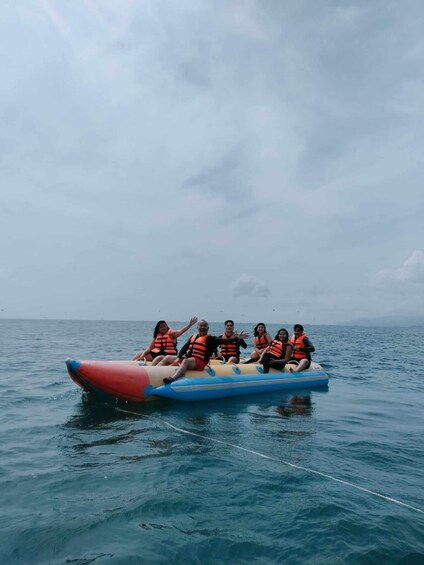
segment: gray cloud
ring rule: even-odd
[[[424,252],[421,250],[414,250],[412,254],[406,259],[400,267],[393,269],[384,269],[379,271],[376,275],[374,280],[375,284],[397,288],[406,291],[413,289],[413,288],[424,293]]]
[[[153,319],[159,309],[169,319],[185,319],[195,311],[211,320],[222,310],[235,318],[277,320],[277,315],[298,321],[343,321],[365,312],[383,316],[395,299],[398,311],[422,309],[416,298],[422,283],[419,257],[410,251],[422,249],[424,205],[422,163],[424,108],[422,2],[410,1],[407,8],[395,1],[361,3],[252,1],[176,2],[171,1],[63,3],[18,0],[3,7],[0,25],[0,49],[5,55],[2,67],[0,151],[0,250],[4,269],[0,275],[0,290],[6,316],[30,316]],[[282,298],[272,296],[263,280],[281,291]],[[62,289],[60,299],[53,298],[56,288]],[[232,280],[239,295],[234,301]]]
[[[233,202],[241,199],[246,200],[249,198],[250,194],[248,183],[248,169],[246,165],[248,161],[242,149],[240,149],[229,153],[215,165],[207,168],[201,172],[189,178],[184,184],[185,188],[197,190],[203,190],[213,197],[219,197],[227,201]]]
[[[247,274],[243,274],[232,284],[233,294],[235,296],[245,296],[259,298],[267,298],[270,293],[268,286],[263,282],[255,277]]]

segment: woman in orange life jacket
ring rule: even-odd
[[[254,363],[258,361],[261,355],[267,348],[272,342],[272,338],[267,331],[264,323],[258,323],[254,329],[254,346],[255,348],[251,355],[250,359],[244,362],[244,364]]]
[[[287,329],[281,328],[277,333],[274,339],[266,350],[262,354],[259,361],[263,366],[263,373],[269,373],[269,368],[271,367],[282,371],[293,354],[293,348],[289,341],[289,335]]]
[[[197,317],[192,317],[189,323],[179,330],[174,330],[168,327],[167,323],[163,320],[158,321],[153,332],[153,340],[149,346],[144,350],[136,354],[133,360],[140,360],[145,359],[148,361],[152,361],[152,365],[156,365],[163,359],[165,355],[174,355],[177,359],[177,339],[197,322]]]
[[[199,332],[193,335],[184,345],[178,354],[178,359],[174,361],[174,356],[166,356],[158,365],[180,365],[172,376],[163,379],[164,384],[170,384],[179,378],[183,377],[187,370],[203,371],[215,349],[220,345],[226,343],[239,342],[250,336],[246,333],[242,332],[237,336],[226,339],[214,336],[209,334],[209,326],[206,320],[200,320],[197,327]]]
[[[216,357],[218,359],[224,359],[226,363],[236,364],[239,363],[240,357],[240,346],[246,349],[247,345],[246,343],[242,338],[237,342],[227,342],[222,343],[220,347],[220,351]],[[227,341],[232,338],[238,337],[238,334],[234,332],[234,320],[226,320],[224,324],[225,326],[225,331],[221,337]]]
[[[290,368],[290,372],[299,372],[308,368],[311,364],[311,353],[315,351],[314,346],[304,332],[304,327],[300,324],[294,324],[294,333],[290,340],[293,347],[293,352],[290,361],[294,363]]]

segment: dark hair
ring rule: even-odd
[[[154,329],[153,337],[155,338],[158,335],[159,331],[159,326],[164,323],[168,326],[165,320],[161,320],[159,321],[158,321]]]
[[[257,330],[260,325],[264,326],[265,333],[267,332],[266,327],[267,326],[263,323],[261,322],[257,324],[254,329],[254,335],[256,338],[259,334],[258,335],[258,330]]]
[[[287,342],[289,339],[289,335],[288,331],[284,328],[280,328],[277,332],[275,338],[273,339],[278,339],[279,334],[282,330],[283,331],[286,333],[287,337]]]
[[[304,329],[302,325],[300,324],[295,324],[293,329],[296,330],[296,329],[300,329],[303,334]]]
[[[234,321],[232,320],[226,320],[224,323],[224,325],[227,325],[227,323],[232,323],[230,324],[234,325]]]

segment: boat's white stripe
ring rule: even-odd
[[[178,384],[176,387],[171,385],[174,391],[179,393],[203,390],[215,390],[219,389],[222,390],[236,388],[247,388],[277,384],[285,383],[289,384],[294,383],[299,383],[322,380],[324,383],[328,383],[328,378],[323,376],[309,376],[311,377],[293,378],[284,378],[262,379],[258,381],[246,381],[226,382],[222,382],[207,384]]]

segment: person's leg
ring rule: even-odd
[[[138,361],[142,361],[143,359],[146,361],[152,361],[152,357],[150,353],[144,355],[143,352],[140,352],[132,359]]]
[[[265,373],[269,373],[270,361],[270,356],[268,353],[264,353],[261,357],[261,362],[263,365],[263,372]]]
[[[157,365],[161,361],[166,357],[163,355],[156,355],[151,364],[153,366]]]
[[[239,361],[239,359],[235,356],[230,356],[226,362],[228,364],[237,364]]]
[[[175,373],[170,377],[164,378],[163,381],[165,384],[169,384],[180,378],[185,375],[186,371],[191,369],[195,369],[196,365],[196,359],[191,357],[192,358],[184,358],[179,367]]]
[[[306,369],[310,366],[310,361],[307,359],[302,359],[298,362],[300,363],[290,371],[293,372],[298,372],[302,371]]]
[[[171,365],[177,358],[177,356],[173,355],[168,355],[162,358],[162,360],[158,363],[156,363],[160,366],[164,366]]]
[[[259,357],[255,351],[253,354],[252,352],[250,359],[247,360],[242,363],[244,364],[259,363]]]
[[[282,360],[275,359],[271,359],[270,362],[270,367],[271,367],[278,370],[283,370],[285,366],[285,362]]]

